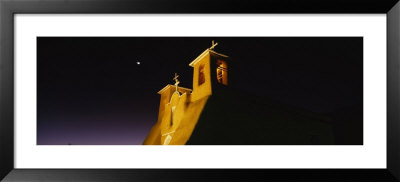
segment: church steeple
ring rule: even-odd
[[[188,65],[194,68],[193,79],[193,88],[192,99],[195,100],[211,95],[213,91],[219,90],[221,88],[228,86],[228,61],[229,57],[225,55],[218,53],[214,50],[219,43],[212,41],[211,47],[207,49],[193,61]]]
[[[177,86],[181,83],[178,79],[179,76],[176,72],[173,78],[175,82],[174,85],[169,84],[158,92],[161,96],[158,120],[156,125],[152,129],[149,135],[144,142],[144,144],[165,144],[163,145],[185,144],[188,140],[196,125],[196,124],[209,97],[213,94],[223,93],[224,91],[223,87],[228,86],[227,77],[228,66],[227,63],[228,56],[223,55],[216,52],[213,49],[219,44],[213,41],[212,40],[212,45],[207,49],[193,61],[189,64],[193,69],[193,90]]]

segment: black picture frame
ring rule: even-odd
[[[305,0],[301,1],[283,0],[256,0],[244,1],[238,0],[228,1],[194,0],[190,1],[180,0],[149,0],[143,1],[135,0],[131,1],[111,0],[77,0],[0,0],[0,124],[0,179],[7,181],[153,181],[157,180],[184,181],[218,181],[229,178],[247,181],[376,181],[400,181],[400,153],[399,149],[400,129],[399,99],[400,58],[400,38],[399,34],[400,24],[400,6],[397,0]],[[164,13],[238,13],[242,14],[257,13],[382,13],[387,15],[387,169],[381,169],[99,169],[14,169],[14,15],[18,13]]]

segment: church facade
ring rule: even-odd
[[[329,118],[318,115],[314,113],[291,107],[285,105],[267,101],[232,90],[229,86],[230,82],[229,78],[230,60],[228,56],[216,52],[212,49],[218,44],[213,44],[213,46],[205,51],[189,64],[193,69],[193,85],[192,89],[179,87],[178,75],[175,75],[175,85],[168,84],[157,93],[161,95],[159,110],[158,120],[152,128],[143,143],[145,145],[183,145],[187,144],[214,145],[269,145],[326,144],[333,144],[333,131]]]

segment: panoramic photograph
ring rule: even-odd
[[[37,37],[37,145],[363,145],[363,37]]]

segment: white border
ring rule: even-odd
[[[362,15],[256,15],[161,15],[88,15],[16,14],[15,20],[15,168],[179,168],[183,167],[188,168],[386,168],[386,14]],[[36,146],[36,36],[364,36],[364,146],[359,146]]]

